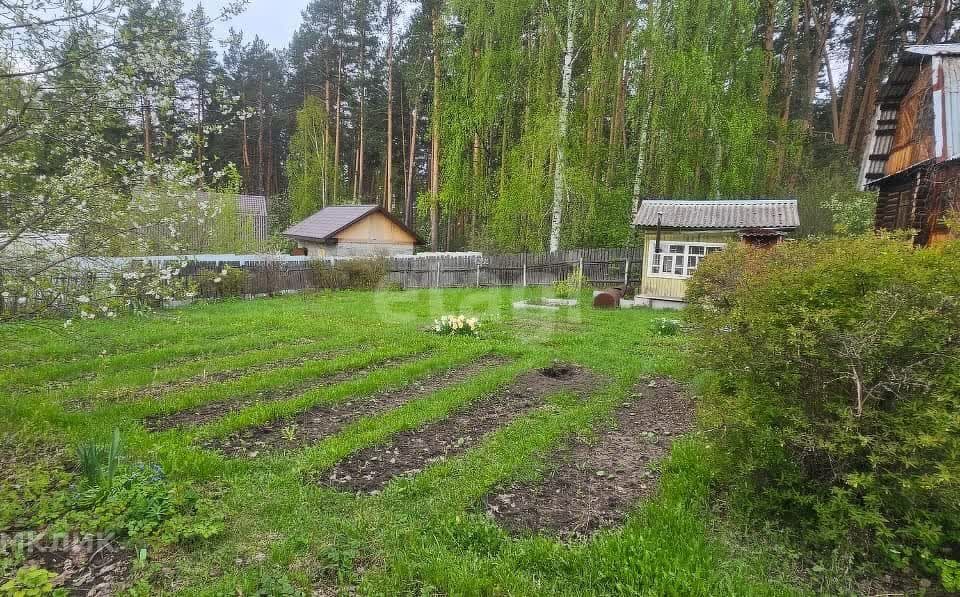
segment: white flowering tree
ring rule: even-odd
[[[87,318],[115,316],[123,307],[139,309],[192,292],[191,286],[179,277],[180,264],[117,273],[91,260],[114,254],[142,241],[144,228],[163,226],[171,237],[178,239],[187,219],[214,217],[217,207],[197,204],[190,209],[158,209],[173,196],[196,197],[196,191],[220,177],[202,158],[207,137],[217,129],[206,125],[205,109],[215,102],[220,113],[230,113],[229,99],[210,74],[210,21],[202,11],[193,13],[188,27],[179,2],[168,0],[10,0],[0,3],[0,322],[41,316],[53,312]],[[215,19],[238,13],[244,2],[237,0]]]

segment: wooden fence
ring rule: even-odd
[[[565,280],[575,272],[582,271],[587,282],[596,287],[624,284],[629,285],[639,280],[642,254],[640,249],[580,249],[547,254],[522,254],[483,256],[456,256],[400,258],[388,259],[388,281],[403,288],[509,287],[514,286],[538,286],[551,285],[559,280]]]
[[[465,288],[535,286],[546,286],[568,278],[577,271],[582,271],[586,281],[592,286],[632,285],[640,279],[642,263],[642,249],[600,248],[567,250],[549,254],[534,254],[413,256],[383,258],[387,271],[386,284],[402,288]],[[248,272],[247,294],[268,294],[316,288],[315,267],[317,259],[235,258],[226,255],[214,260],[193,260],[183,274],[193,276],[204,270],[213,270],[228,265]],[[342,259],[325,258],[320,260],[330,265]]]
[[[568,278],[578,271],[582,271],[586,282],[597,288],[618,285],[634,285],[640,280],[643,251],[639,248],[625,249],[589,249],[569,250],[550,254],[470,255],[412,256],[383,258],[388,273],[383,285],[407,289],[424,288],[465,288],[547,286]],[[259,295],[301,291],[318,288],[317,260],[298,257],[216,255],[188,257],[188,265],[180,273],[199,282],[206,272],[216,272],[227,266],[244,270],[247,274],[242,294]],[[103,286],[115,278],[120,270],[142,263],[163,264],[167,262],[180,261],[180,257],[147,257],[143,258],[115,258],[86,263],[56,276],[52,285],[68,297],[81,293],[94,295],[96,286]],[[21,305],[15,297],[0,297],[0,315],[16,315],[18,310],[30,311],[37,300],[29,296],[29,303]],[[330,265],[343,259],[328,259],[321,260]],[[0,282],[4,273],[0,266]]]

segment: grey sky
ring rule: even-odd
[[[239,15],[225,22],[219,22],[214,25],[214,36],[224,40],[230,27],[243,31],[245,41],[252,40],[255,35],[259,35],[273,48],[282,48],[287,46],[292,37],[294,31],[301,21],[301,13],[308,0],[250,0],[246,10]],[[219,14],[224,5],[228,4],[228,0],[185,0],[184,5],[186,10],[202,2],[208,14],[212,17]]]

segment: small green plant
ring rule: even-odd
[[[561,279],[554,282],[554,291],[555,297],[563,299],[573,297],[580,293],[587,283],[586,277],[578,267],[570,276],[565,279]]]
[[[680,332],[682,323],[680,320],[660,317],[655,319],[651,322],[651,331],[657,335],[662,336],[675,336]]]
[[[468,318],[464,315],[446,315],[434,321],[433,331],[438,334],[443,335],[450,335],[479,336],[479,330],[481,325],[478,319],[474,318]]]
[[[104,487],[109,488],[114,480],[121,455],[121,438],[119,429],[115,427],[109,446],[103,446],[91,440],[80,444],[77,449],[80,472],[89,487]]]
[[[58,597],[69,595],[65,589],[54,587],[53,580],[57,577],[56,573],[34,566],[28,566],[19,569],[13,578],[0,585],[0,594],[12,597],[53,596]]]
[[[295,423],[284,427],[281,431],[281,435],[283,439],[289,442],[292,442],[296,440],[298,427]]]

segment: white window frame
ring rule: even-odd
[[[653,272],[654,266],[656,240],[649,242],[649,259],[647,259],[647,276],[657,278],[688,279],[693,275],[688,272],[688,257],[691,256],[689,249],[691,247],[704,247],[704,254],[697,263],[698,268],[700,260],[708,254],[706,250],[711,249],[725,250],[727,243],[711,243],[661,240],[660,266],[661,272]],[[683,274],[674,274],[675,268],[671,267],[671,272],[667,273],[662,272],[663,256],[671,257],[682,256],[684,261]],[[670,253],[668,248],[672,245],[681,245],[685,247],[683,253]]]

